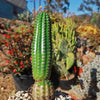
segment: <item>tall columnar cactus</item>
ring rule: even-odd
[[[52,52],[51,35],[51,25],[50,18],[48,14],[44,12],[40,13],[39,13],[36,19],[35,24],[35,30],[33,39],[32,48],[32,53],[31,51],[32,59],[32,68],[33,76],[36,81],[34,85],[33,86],[33,99],[36,100],[52,100],[54,93],[53,87],[51,83],[48,79],[49,79],[51,72],[51,64]]]
[[[44,13],[39,13],[39,14],[36,19],[35,24],[35,28],[33,40],[32,47],[32,53],[31,51],[32,55],[31,53],[32,57],[32,68],[33,76],[35,80],[39,80],[48,79],[50,75],[51,63],[52,51],[51,53],[52,48],[51,41],[51,25],[50,18],[48,14],[43,12]]]

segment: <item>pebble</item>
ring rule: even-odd
[[[32,98],[29,93],[22,91],[17,91],[19,92],[15,93],[15,95],[9,97],[8,100],[32,100]]]
[[[4,87],[1,87],[2,92],[4,89]]]
[[[32,100],[32,99],[31,95],[27,92],[23,91],[18,91],[18,92],[14,94],[14,95],[9,97],[8,100]],[[72,100],[71,96],[69,96],[69,95],[64,93],[60,91],[55,91],[55,99],[53,100]]]

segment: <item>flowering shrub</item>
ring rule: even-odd
[[[95,48],[100,44],[100,33],[95,34],[91,34],[91,32],[88,36],[88,40],[90,44],[91,47],[92,45],[94,49]]]
[[[10,24],[10,22],[5,22],[7,21],[3,22],[0,22],[0,29],[5,29],[9,31],[11,31]]]
[[[13,33],[11,29],[8,29],[8,32],[3,34],[4,36],[2,40],[2,45],[4,45],[8,47],[8,50],[6,56],[7,54],[8,59],[4,59],[7,61],[5,62],[9,64],[9,68],[12,70],[15,75],[28,74],[32,73],[31,72],[31,56],[30,58],[31,54],[30,52],[31,48],[31,44],[33,32],[33,28],[28,26],[22,25],[24,26],[17,27],[14,31]]]

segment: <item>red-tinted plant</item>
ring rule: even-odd
[[[31,44],[33,32],[32,33],[33,29],[33,28],[29,26],[21,26],[17,28],[14,31],[14,33],[10,27],[8,30],[9,31],[5,33],[3,38],[1,44],[7,46],[8,48],[8,50],[6,54],[8,58],[9,59],[5,59],[7,64],[9,64],[9,67],[15,75],[30,74],[31,72],[31,58],[30,60],[31,54]]]
[[[95,49],[100,43],[100,33],[96,33],[98,34],[89,34],[88,37],[90,43],[93,48],[91,49]]]

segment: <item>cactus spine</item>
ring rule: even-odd
[[[51,34],[51,23],[50,18],[48,14],[44,12],[38,14],[36,19],[35,22],[35,28],[33,40],[32,45],[32,49],[31,53],[32,59],[32,70],[33,76],[36,81],[33,87],[33,92],[35,92],[33,96],[34,99],[37,100],[52,100],[51,97],[53,97],[53,93],[48,93],[51,91],[53,91],[53,89],[50,81],[48,80],[50,76],[51,72],[51,65],[52,51]],[[45,99],[42,99],[43,98]],[[49,99],[46,99],[47,98]]]

